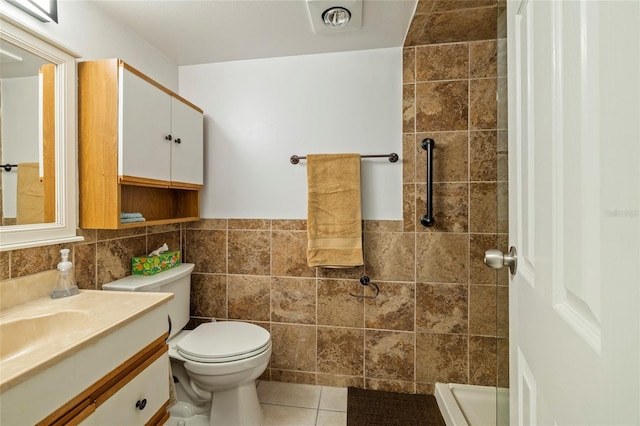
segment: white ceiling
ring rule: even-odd
[[[402,47],[418,0],[362,0],[362,28],[351,31],[314,33],[306,1],[300,0],[92,0],[105,12],[125,24],[179,65],[189,65],[250,59],[393,47]],[[341,0],[309,0],[313,2],[326,2],[327,7],[340,6]]]

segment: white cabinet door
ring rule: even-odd
[[[87,426],[122,425],[146,425],[169,398],[169,361],[168,354],[165,353],[97,408],[93,414],[83,421],[80,425]]]
[[[119,147],[118,164],[119,175],[167,181],[171,180],[170,170],[171,164],[171,142],[165,138],[171,134],[171,96],[162,90],[124,68],[120,66],[119,87],[119,115],[118,130],[119,134],[118,143]]]
[[[171,123],[173,139],[172,144],[171,175],[171,181],[174,183],[182,183],[203,185],[203,114],[199,111],[195,109],[176,98],[172,98],[172,116]]]

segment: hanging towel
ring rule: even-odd
[[[39,177],[39,163],[35,162],[29,163],[19,163],[17,170],[17,191],[16,224],[31,224],[44,222],[44,186]]]
[[[308,235],[307,262],[310,267],[345,268],[363,265],[361,207],[360,168],[360,154],[312,154],[307,156],[308,198],[308,216],[307,231]]]

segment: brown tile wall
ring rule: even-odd
[[[138,228],[120,231],[80,230],[87,240],[72,246],[79,287],[99,290],[104,283],[129,275],[129,258],[153,250],[166,241],[170,247],[182,247],[185,260],[196,264],[192,280],[191,325],[214,318],[250,321],[271,331],[274,353],[265,377],[273,380],[425,393],[431,393],[436,381],[508,386],[508,280],[505,270],[497,274],[482,264],[484,250],[495,247],[507,249],[506,170],[506,115],[501,105],[496,105],[496,87],[504,96],[506,70],[496,65],[505,43],[495,40],[495,0],[421,0],[404,49],[403,172],[404,217],[402,221],[364,221],[365,266],[341,271],[306,266],[306,220],[205,220],[188,224]],[[61,246],[49,246],[0,253],[0,280],[55,268]],[[436,226],[426,229],[418,222],[424,213],[426,180],[425,155],[419,144],[424,137],[434,138],[434,209]],[[358,281],[366,273],[381,289],[376,300],[356,299],[349,294],[370,294]],[[462,4],[472,9],[454,10]],[[421,25],[433,25],[428,32]]]
[[[0,280],[28,275],[47,270],[55,269],[57,264],[60,260],[60,249],[72,247],[72,259],[74,263],[78,287],[82,289],[101,289],[103,284],[119,279],[131,274],[131,257],[147,253],[159,247],[166,242],[170,248],[180,249],[183,245],[183,234],[185,225],[174,224],[172,225],[144,227],[113,231],[109,230],[78,230],[78,235],[85,236],[85,241],[79,243],[44,246],[10,251],[0,253]]]

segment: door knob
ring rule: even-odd
[[[504,254],[500,250],[494,249],[490,249],[485,252],[484,263],[488,266],[494,269],[500,269],[504,266],[508,266],[510,271],[511,275],[515,275],[517,267],[517,252],[515,247],[511,246],[508,254]]]

